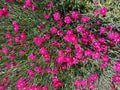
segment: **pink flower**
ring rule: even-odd
[[[112,25],[108,25],[108,30],[111,31],[113,30],[113,26]]]
[[[59,73],[59,71],[57,67],[54,67],[52,70],[53,73],[55,74]]]
[[[47,69],[46,67],[46,72],[48,73],[52,73],[52,69],[48,67]]]
[[[72,48],[66,47],[65,52],[67,53],[71,53],[72,50],[70,49]]]
[[[41,88],[41,90],[49,90],[48,86],[47,85],[43,85]]]
[[[103,16],[105,16],[106,15],[108,11],[107,11],[106,7],[103,7],[99,9],[99,13]]]
[[[117,83],[120,83],[120,76],[119,76],[115,74],[114,74],[112,78],[113,81]]]
[[[106,28],[104,27],[100,27],[100,30],[99,30],[101,34],[107,33],[106,32]]]
[[[92,74],[88,79],[89,82],[93,81],[98,80],[98,75],[96,74]]]
[[[53,34],[56,34],[57,32],[57,28],[53,26],[50,28],[50,32]]]
[[[42,67],[38,66],[35,68],[35,70],[37,74],[41,74],[42,73],[43,74],[44,73],[44,69]]]
[[[86,50],[84,50],[84,55],[90,57],[92,56],[92,50],[90,49]]]
[[[23,89],[27,84],[25,79],[22,78],[20,79],[16,82],[16,87],[19,89]]]
[[[63,26],[63,22],[61,20],[57,22],[57,24],[59,27]]]
[[[49,15],[45,13],[44,15],[44,19],[48,20],[50,16]]]
[[[25,40],[27,36],[26,35],[24,32],[21,32],[20,34],[20,38],[23,42]]]
[[[34,36],[33,41],[35,44],[36,45],[38,46],[42,44],[45,40],[45,38],[43,37],[35,37]]]
[[[10,69],[12,65],[10,64],[12,63],[7,63],[5,66],[5,68]]]
[[[39,24],[37,27],[41,30],[45,28],[45,25],[43,24]]]
[[[14,60],[16,57],[13,55],[11,55],[10,54],[9,59]]]
[[[0,90],[5,90],[5,87],[2,85],[0,85]]]
[[[87,16],[82,16],[81,21],[81,22],[86,23],[89,21],[89,17]]]
[[[44,34],[44,38],[47,40],[51,39],[50,38],[50,34],[46,33],[48,34]]]
[[[3,12],[4,13],[2,9],[0,9],[0,17],[3,16]]]
[[[26,85],[25,90],[40,90],[38,86],[37,85],[33,85],[31,86],[27,86]]]
[[[36,11],[37,7],[38,6],[32,5],[32,10],[33,12]]]
[[[53,15],[55,21],[61,20],[60,19],[61,16],[59,12],[55,12]]]
[[[35,61],[37,57],[36,56],[34,53],[31,53],[29,56],[30,59],[34,61]]]
[[[8,44],[10,45],[14,44],[13,43],[12,39],[8,39]]]
[[[57,33],[58,36],[62,37],[63,35],[63,31],[62,30],[58,30]]]
[[[47,49],[45,47],[41,47],[39,50],[39,53],[43,55],[47,54]]]
[[[82,86],[87,86],[87,80],[81,80],[79,81]]]
[[[119,72],[120,74],[120,60],[118,61],[116,61],[115,65],[113,67],[114,70]]]
[[[53,3],[51,2],[50,1],[47,5],[47,10],[51,9],[52,7],[53,9]]]
[[[20,50],[19,52],[22,56],[23,54],[24,56],[25,52],[24,50]]]
[[[10,14],[7,7],[5,5],[3,8],[3,16],[7,17],[7,16],[11,15]]]
[[[81,88],[77,87],[76,86],[75,90],[81,90]]]
[[[83,32],[85,29],[81,23],[80,25],[78,25],[76,29],[77,29],[77,32],[82,33],[83,33]]]
[[[21,29],[20,28],[17,22],[16,21],[12,21],[12,24],[15,32],[17,32]]]
[[[66,24],[70,24],[72,21],[70,16],[65,16],[64,21]]]
[[[94,90],[96,88],[95,84],[91,83],[89,85],[88,83],[88,88],[89,86],[90,90]]]
[[[2,49],[3,53],[8,54],[9,52],[9,50],[5,47]]]
[[[7,39],[11,39],[12,38],[12,34],[8,33],[5,34],[7,35],[5,35]]]
[[[66,35],[64,37],[64,41],[66,42],[70,42],[74,44],[78,42],[78,38],[77,38],[76,34],[73,33],[73,30],[68,30]]]
[[[78,11],[72,11],[72,18],[76,20],[79,18],[79,14]]]
[[[35,75],[34,74],[34,71],[30,69],[26,71],[28,72],[27,73],[31,76]]]
[[[57,47],[61,46],[60,45],[60,43],[55,40],[52,42],[52,46]]]
[[[33,4],[31,0],[26,0],[25,3],[26,6],[29,7]]]
[[[53,87],[56,89],[60,88],[63,84],[62,81],[56,81],[58,82],[53,82]]]
[[[95,10],[94,12],[94,16],[98,16],[99,14],[99,10]]]
[[[18,36],[16,37],[15,38],[15,42],[18,43],[20,42],[20,37]]]
[[[81,84],[80,80],[74,80],[73,83],[74,85],[78,86],[82,85]]]
[[[96,59],[100,59],[100,53],[96,52],[92,54],[92,58],[96,60]]]
[[[68,67],[64,64],[61,64],[60,67],[62,70],[66,70],[67,68]]]

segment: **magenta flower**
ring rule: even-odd
[[[24,32],[21,32],[20,34],[20,38],[23,42],[25,40],[27,36],[26,35]]]
[[[57,22],[57,24],[59,27],[63,26],[63,20],[62,22],[61,20]]]
[[[92,54],[92,58],[96,60],[96,59],[100,59],[100,55],[101,57],[100,53],[96,52]]]
[[[49,15],[45,13],[44,15],[44,19],[48,20],[50,16]]]
[[[114,74],[112,78],[112,80],[116,83],[120,83],[120,76],[119,76],[116,74]]]
[[[99,10],[95,10],[94,12],[94,16],[98,16],[99,14]]]
[[[5,89],[4,85],[0,85],[0,90],[5,90]]]
[[[81,21],[81,22],[86,23],[89,21],[89,17],[87,16],[82,16]]]
[[[10,51],[6,48],[8,47],[5,47],[2,49],[3,53],[8,54]]]
[[[105,16],[106,15],[108,11],[107,11],[106,7],[103,7],[99,9],[99,13],[103,16]]]
[[[116,61],[115,65],[113,67],[114,70],[120,73],[120,61]]]
[[[20,29],[20,27],[16,21],[12,21],[12,24],[15,32],[18,32]]]
[[[47,4],[47,8],[46,9],[48,10],[52,8],[53,8],[53,4],[54,3],[50,2]]]
[[[23,54],[24,56],[25,52],[24,50],[20,50],[19,52],[22,56]]]
[[[92,56],[92,50],[88,49],[89,50],[84,50],[84,55],[90,57]]]
[[[60,20],[61,16],[59,12],[55,12],[53,15],[54,20],[56,21]]]
[[[96,74],[92,74],[88,79],[89,83],[90,82],[97,80],[98,80],[98,75]]]
[[[0,9],[0,17],[3,16],[3,12],[4,13],[2,9]]]
[[[106,32],[106,28],[104,27],[100,27],[100,30],[99,30],[101,34],[107,33]]]
[[[9,57],[10,60],[14,60],[16,57],[17,56],[11,55]]]
[[[47,54],[47,49],[45,47],[41,47],[39,50],[39,53],[43,55]]]
[[[53,34],[56,34],[57,32],[57,28],[53,26],[50,28],[50,32]]]
[[[41,90],[49,90],[48,86],[47,85],[43,85],[41,88]]]
[[[38,6],[32,5],[32,10],[33,12],[36,11],[37,7]]]
[[[58,74],[59,72],[58,68],[56,67],[55,66],[52,70],[52,71],[54,74]]]
[[[16,87],[19,89],[23,89],[27,84],[25,79],[22,78],[20,79],[16,82]]]
[[[41,30],[45,28],[45,25],[44,24],[40,24],[36,26]]]
[[[39,74],[43,74],[44,73],[44,69],[42,67],[38,66],[35,68],[36,73]]]
[[[76,20],[78,20],[79,16],[79,15],[78,11],[72,11],[72,18]]]
[[[70,16],[65,16],[64,21],[66,24],[70,24],[72,21]]]
[[[36,45],[38,46],[42,44],[45,40],[45,38],[43,37],[35,37],[34,36],[33,41],[35,44]]]
[[[7,63],[5,66],[5,68],[10,69],[12,65],[10,64],[12,63]]]
[[[83,33],[83,32],[85,29],[81,23],[80,25],[78,25],[76,29],[77,29],[77,32],[82,33]]]
[[[28,72],[29,76],[33,76],[34,75],[34,71],[30,69],[28,71],[27,69],[27,74]]]
[[[89,85],[88,83],[88,88],[89,86],[90,90],[94,90],[96,88],[95,84],[91,83]]]
[[[12,38],[12,34],[8,33],[5,34],[7,35],[5,35],[7,39],[11,39]]]
[[[3,7],[3,16],[7,17],[8,15],[9,17],[10,13],[7,7],[5,7],[7,6]]]
[[[29,56],[30,59],[34,61],[37,59],[36,55],[33,53],[32,52]]]
[[[44,38],[47,40],[51,39],[50,38],[50,34],[46,33],[48,34],[44,34]]]

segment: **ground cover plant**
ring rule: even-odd
[[[52,1],[46,0],[1,0],[0,3],[0,90],[119,90],[120,84],[120,0],[50,0]]]

